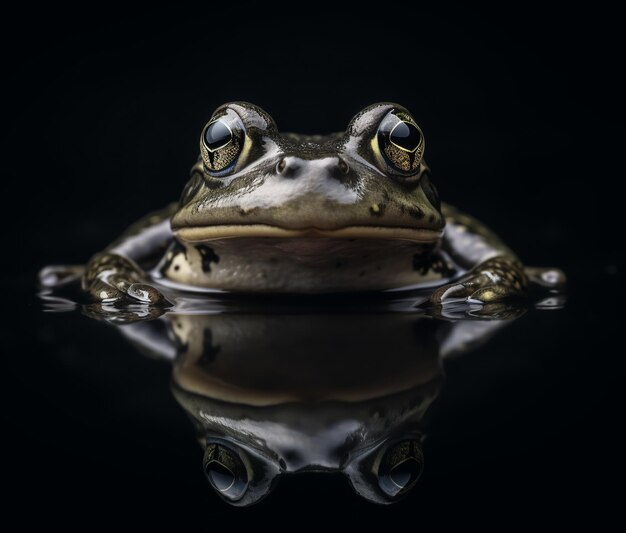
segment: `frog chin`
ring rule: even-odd
[[[179,248],[174,249],[157,268],[157,278],[192,291],[189,286],[230,291],[267,293],[330,293],[385,290],[441,281],[441,274],[433,271],[422,272],[423,257],[430,254],[438,246],[440,233],[431,229],[387,226],[348,226],[335,229],[325,228],[288,228],[259,224],[245,225],[218,225],[174,228]]]
[[[390,238],[377,233],[375,237],[349,237],[337,238],[308,233],[302,231],[293,236],[280,238],[261,236],[257,233],[251,236],[234,238],[231,232],[220,239],[214,233],[209,240],[206,234],[195,236],[199,241],[187,242],[180,239],[178,245],[167,254],[151,275],[161,283],[186,290],[222,290],[240,292],[278,293],[338,293],[358,291],[376,291],[406,287],[426,283],[441,282],[442,274],[430,270],[426,273],[419,267],[436,246],[437,242],[418,242],[404,238]]]
[[[176,236],[182,241],[192,244],[209,243],[217,240],[242,238],[279,239],[301,239],[305,240],[316,239],[349,239],[372,239],[384,241],[407,241],[422,244],[434,244],[442,237],[442,231],[429,228],[382,226],[354,225],[337,228],[318,228],[314,227],[300,228],[286,228],[264,224],[248,224],[246,225],[219,225],[184,227],[175,230]]]

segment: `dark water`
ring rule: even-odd
[[[437,15],[423,12],[413,31],[397,33],[395,25],[378,20],[306,22],[290,19],[215,24],[216,17],[193,13],[148,25],[145,18],[103,18],[81,25],[38,24],[30,15],[21,40],[6,43],[7,122],[3,130],[4,244],[1,285],[4,304],[1,334],[3,361],[2,449],[4,453],[2,518],[15,527],[64,527],[69,530],[120,527],[199,529],[329,529],[332,515],[338,527],[367,530],[596,528],[617,529],[620,524],[624,369],[621,342],[623,283],[621,165],[612,165],[611,153],[621,153],[614,132],[612,18],[561,12],[553,16],[542,8],[491,23],[485,15],[468,9]],[[246,509],[231,508],[216,495],[202,472],[203,450],[176,385],[171,361],[137,350],[116,326],[76,313],[44,313],[36,295],[36,272],[46,264],[82,263],[138,217],[178,197],[197,153],[197,138],[212,109],[224,101],[246,98],[268,109],[282,129],[310,133],[340,130],[361,107],[380,100],[396,100],[412,110],[427,139],[426,157],[441,197],[487,222],[529,265],[558,266],[568,274],[567,304],[560,310],[529,310],[471,352],[445,359],[419,398],[433,398],[423,416],[398,428],[423,437],[424,474],[403,501],[383,508],[356,494],[342,473],[303,473],[283,476],[267,500]],[[321,360],[339,376],[354,377],[341,385],[354,391],[372,373],[393,384],[420,349],[432,369],[440,366],[431,344],[418,343],[434,334],[413,313],[365,310],[355,301],[355,309],[304,308],[300,314],[268,306],[212,316],[211,331],[224,354],[229,353],[226,316],[261,335],[242,340],[238,354],[275,354],[290,347],[290,359],[315,375],[315,348],[329,342]],[[377,409],[395,421],[403,400],[418,406],[418,397],[396,400],[352,412],[368,428]],[[274,410],[265,416],[295,425],[342,416],[340,411],[296,414]],[[268,387],[281,388],[290,376],[282,371]],[[317,391],[293,379],[292,386],[313,397]],[[292,449],[290,465],[303,460]]]
[[[606,522],[617,510],[618,494],[608,489],[611,473],[617,470],[621,377],[616,371],[617,347],[610,347],[608,338],[590,334],[608,326],[602,310],[584,305],[592,294],[574,274],[568,304],[561,310],[531,310],[509,322],[484,344],[472,351],[439,360],[437,351],[442,343],[440,322],[410,311],[392,312],[378,306],[329,314],[322,307],[304,308],[299,316],[269,305],[259,314],[259,305],[240,309],[230,304],[225,314],[185,315],[199,329],[211,326],[215,355],[203,368],[225,379],[237,379],[263,399],[299,390],[308,403],[346,390],[358,396],[364,383],[403,388],[408,373],[423,384],[398,394],[373,400],[304,408],[239,408],[208,401],[202,409],[235,420],[254,418],[273,422],[270,433],[281,426],[324,436],[330,419],[356,420],[366,429],[385,419],[379,435],[400,439],[423,434],[424,473],[405,500],[383,509],[356,495],[344,475],[323,473],[284,475],[269,498],[247,510],[231,508],[215,494],[202,474],[202,450],[189,417],[193,413],[172,376],[172,362],[142,354],[121,334],[131,326],[114,326],[77,313],[42,313],[39,301],[19,308],[21,320],[4,333],[6,371],[4,420],[6,455],[5,477],[12,489],[13,509],[28,523],[83,524],[87,523],[186,526],[233,520],[251,525],[284,514],[322,528],[331,511],[346,524],[366,524],[384,528],[389,520],[418,520],[422,527],[475,525],[502,526]],[[290,440],[280,451],[292,467],[320,452],[311,439]],[[26,281],[4,285],[10,297],[16,298],[33,287]],[[407,414],[406,409],[425,401],[426,414]],[[294,367],[308,373],[288,376]],[[359,447],[354,437],[346,447]]]

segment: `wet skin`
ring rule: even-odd
[[[532,281],[552,288],[564,283],[563,273],[554,269],[529,269],[489,230],[473,218],[440,202],[423,157],[425,146],[423,134],[407,110],[397,104],[383,103],[368,107],[353,118],[345,132],[323,136],[281,134],[270,116],[255,105],[239,102],[218,107],[200,136],[200,156],[178,202],[139,221],[104,251],[94,256],[82,272],[82,288],[94,300],[102,303],[168,305],[162,293],[166,287],[200,291],[210,289],[254,293],[327,293],[388,290],[424,285],[433,287],[431,301],[437,304],[451,301],[492,302],[525,295]],[[51,285],[60,277],[51,269],[45,272]]]

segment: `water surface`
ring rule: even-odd
[[[599,425],[604,416],[596,408],[612,391],[597,385],[603,373],[599,359],[591,359],[589,349],[596,345],[569,304],[561,309],[511,308],[499,317],[439,316],[415,306],[412,299],[341,302],[324,299],[295,307],[293,301],[215,301],[209,306],[189,302],[174,311],[152,319],[94,320],[93,309],[79,307],[67,312],[42,312],[41,302],[33,300],[17,326],[8,332],[11,410],[7,411],[11,438],[13,487],[25,497],[41,484],[63,487],[35,500],[56,521],[77,522],[96,516],[107,524],[124,515],[137,524],[191,524],[224,519],[264,520],[281,512],[309,517],[310,524],[323,524],[317,508],[346,517],[364,512],[381,528],[390,519],[405,519],[418,512],[423,525],[460,525],[464,516],[487,523],[531,524],[542,513],[552,517],[590,499],[587,488],[602,472],[585,465],[607,462],[598,452],[611,428]],[[244,514],[222,501],[203,472],[209,442],[222,442],[261,461],[261,476],[249,482],[270,495]],[[396,442],[418,442],[421,477],[401,501],[387,508],[370,502],[390,499],[380,475],[366,460]],[[397,472],[396,481],[412,483],[416,467]]]

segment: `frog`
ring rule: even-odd
[[[272,117],[260,107],[246,102],[230,102],[218,107],[201,131],[198,156],[178,201],[139,220],[104,250],[94,255],[79,272],[83,292],[92,301],[119,306],[126,304],[168,306],[167,290],[264,294],[306,294],[393,291],[418,287],[431,289],[430,303],[438,305],[454,302],[481,304],[525,297],[533,287],[560,288],[566,281],[560,269],[526,267],[498,236],[477,219],[441,201],[425,159],[425,135],[412,114],[399,104],[387,102],[373,104],[356,114],[344,131],[325,135],[281,133]],[[54,271],[47,270],[47,279],[55,279]]]

